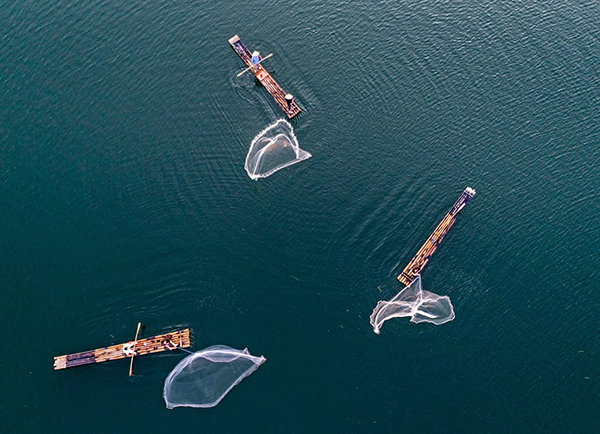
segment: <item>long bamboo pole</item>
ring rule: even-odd
[[[132,376],[133,361],[135,356],[135,347],[137,343],[138,335],[141,327],[141,323],[139,321],[138,323],[137,330],[135,336],[133,347],[134,352],[131,357],[129,373],[129,376]]]
[[[270,54],[261,59],[256,65],[253,65],[247,68],[239,73],[238,73],[236,77],[239,77],[252,68],[273,55],[273,53],[270,53]]]

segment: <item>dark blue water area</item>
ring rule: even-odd
[[[600,424],[600,326],[598,301],[600,217],[600,6],[593,2],[559,1],[344,1],[14,1],[0,12],[0,225],[0,280],[4,343],[0,359],[0,412],[3,432],[441,432],[595,432]],[[53,372],[52,357],[132,340],[138,320],[143,323],[142,337],[191,326],[194,351],[219,343],[267,357],[267,361],[213,409],[166,408],[162,396],[163,381],[185,353],[170,352],[136,358],[131,379],[126,360]],[[226,41],[236,33],[250,49],[274,54],[264,65],[285,91],[293,92],[303,112],[291,122],[299,143],[313,157],[257,181],[249,179],[243,164],[253,137],[284,114],[250,74],[235,78],[244,66]],[[478,190],[422,273],[424,289],[451,298],[457,319],[441,326],[410,323],[406,318],[387,321],[377,336],[368,321],[377,301],[391,298],[403,288],[395,279],[467,185]]]

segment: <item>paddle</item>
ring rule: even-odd
[[[246,72],[251,69],[256,65],[252,65],[244,70],[242,72],[238,73],[236,77],[239,77]],[[257,65],[259,64],[263,61],[272,56],[274,54],[272,53],[271,53],[260,60],[257,64]]]
[[[129,372],[129,376],[132,376],[133,360],[134,360],[135,352],[135,346],[137,342],[139,331],[140,331],[141,323],[138,323],[137,330],[135,336],[133,347],[134,352],[131,356],[131,359]]]

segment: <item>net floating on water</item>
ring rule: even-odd
[[[297,139],[293,132],[293,128],[287,121],[280,119],[259,133],[252,141],[245,162],[245,169],[251,179],[255,180],[262,178],[267,177],[281,169],[307,159],[311,157],[311,154],[299,148]]]
[[[389,301],[379,301],[370,317],[370,322],[373,327],[375,333],[379,334],[382,326],[385,321],[392,318],[403,317],[411,317],[410,321],[416,323],[427,322],[440,325],[453,320],[455,316],[452,304],[448,296],[441,296],[422,289],[421,278],[418,274],[413,281]]]
[[[182,360],[173,370],[166,379],[163,391],[163,395],[167,408],[186,407],[206,408],[215,406],[222,400],[227,393],[243,379],[253,373],[266,359],[262,357],[252,356],[247,349],[239,350],[223,345],[216,345],[194,353]]]

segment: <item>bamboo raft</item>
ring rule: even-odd
[[[83,365],[92,364],[132,357],[132,353],[137,356],[161,352],[178,348],[187,348],[191,346],[190,337],[190,328],[138,340],[89,351],[67,355],[54,357],[54,370],[64,369]]]
[[[417,253],[397,278],[403,284],[408,286],[422,270],[429,260],[454,223],[458,215],[464,207],[476,193],[474,189],[467,187],[459,198]]]
[[[286,94],[261,64],[258,65],[255,71],[251,64],[251,53],[241,41],[237,34],[228,40],[234,50],[239,55],[242,60],[271,95],[279,106],[285,113],[289,119],[290,119],[299,114],[301,110],[299,106],[293,100],[290,109],[285,99]]]

